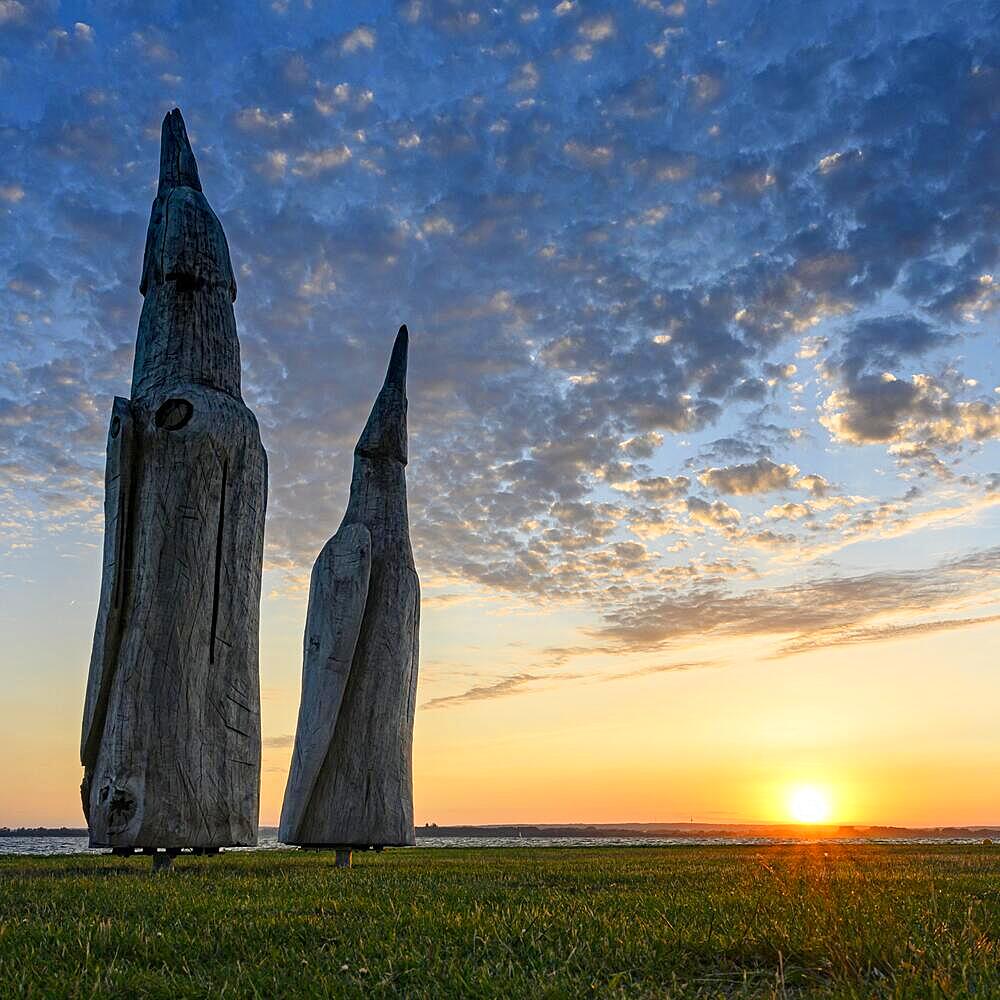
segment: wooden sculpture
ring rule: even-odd
[[[92,846],[174,853],[183,847],[209,852],[223,846],[256,844],[260,764],[258,635],[267,467],[255,417],[242,401],[239,345],[233,309],[237,289],[223,228],[205,198],[180,112],[174,109],[163,120],[159,182],[148,229],[140,290],[145,297],[138,329],[131,398],[114,400],[107,450],[103,579],[84,712],[81,752],[85,772],[81,791]]]
[[[414,844],[411,753],[418,662],[419,588],[409,537],[405,476],[407,459],[406,378],[408,335],[405,325],[398,332],[385,380],[355,450],[350,499],[341,526],[321,551],[312,572],[304,641],[302,691],[294,751],[281,816],[279,838],[286,843],[338,849],[338,864],[350,864],[350,849]]]

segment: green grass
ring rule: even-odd
[[[152,876],[147,860],[86,856],[0,859],[0,996],[61,997],[523,997],[857,997],[872,998],[1000,997],[1000,849],[985,847],[800,847],[758,848],[412,850],[356,855],[353,870],[336,870],[329,854],[266,852],[178,860],[172,873]]]

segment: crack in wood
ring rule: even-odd
[[[210,650],[209,663],[214,664],[220,597],[220,587],[224,536],[225,504],[228,475],[228,458],[223,461],[216,543],[214,575],[214,585],[210,639]]]

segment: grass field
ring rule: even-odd
[[[411,850],[356,856],[353,870],[336,870],[328,854],[264,852],[178,860],[172,874],[150,875],[149,860],[86,856],[0,859],[0,996],[220,997],[701,997],[1000,997],[1000,849],[985,847],[803,847]]]

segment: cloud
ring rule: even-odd
[[[51,29],[56,6],[53,0],[0,0],[0,30],[18,39],[39,35]]]
[[[829,493],[830,489],[830,485],[824,477],[816,474],[809,474],[802,477],[796,481],[795,486],[800,489],[807,490],[813,496],[819,498],[825,498]]]
[[[580,35],[591,42],[602,42],[615,37],[616,29],[614,18],[609,15],[591,18],[580,23],[577,30]]]
[[[799,471],[795,465],[787,464],[777,464],[766,458],[762,458],[752,463],[721,468],[710,468],[701,473],[698,477],[702,484],[722,493],[732,495],[749,495],[789,488]]]
[[[715,103],[721,96],[723,89],[722,79],[710,72],[702,72],[691,77],[690,84],[692,99],[699,106],[705,106]]]
[[[796,642],[785,643],[776,655],[780,658],[823,648],[911,638],[946,631],[951,631],[1000,622],[1000,614],[976,617],[948,619],[911,623],[904,623],[826,631]]]
[[[18,0],[3,0],[0,3],[0,25],[13,24],[22,24],[27,20],[28,14],[27,8]]]
[[[914,454],[913,449],[954,448],[966,442],[975,442],[1000,437],[1000,405],[987,399],[964,401],[955,399],[951,387],[930,375],[918,374],[905,381],[885,372],[881,377],[870,376],[856,380],[847,389],[833,391],[826,400],[821,421],[837,439],[852,444],[889,443],[897,446],[897,454]]]
[[[643,434],[633,436],[620,443],[622,450],[632,458],[641,459],[651,457],[664,440],[663,434],[653,431],[649,431]]]
[[[642,677],[716,667],[720,665],[715,661],[699,660],[656,664],[622,672],[586,674],[580,673],[549,673],[535,674],[524,672],[509,675],[487,683],[474,685],[462,692],[452,695],[440,696],[429,700],[420,706],[422,710],[429,710],[455,707],[473,702],[486,701],[545,690],[554,683],[618,682]],[[555,665],[576,657],[598,654],[606,651],[599,647],[582,646],[568,649],[552,648],[546,651],[551,663]]]
[[[474,686],[458,694],[433,698],[422,704],[421,709],[438,709],[467,703],[504,697],[521,692],[526,685],[545,679],[543,675],[535,675],[527,673],[519,673],[505,677],[493,682]]]
[[[292,171],[298,174],[309,177],[342,167],[352,159],[352,152],[345,144],[335,147],[303,153],[296,157],[296,166]]]
[[[571,139],[564,144],[563,150],[568,157],[583,165],[590,167],[604,167],[611,163],[615,153],[610,145],[588,144],[581,140]]]
[[[539,85],[540,79],[540,74],[534,63],[529,61],[521,65],[512,76],[508,84],[509,89],[513,91],[530,91],[535,89]]]
[[[607,675],[600,679],[606,682],[616,682],[640,677],[657,675],[666,673],[683,672],[712,668],[719,666],[718,661],[699,660],[693,661],[679,662],[653,665],[619,673]]]
[[[788,502],[788,503],[773,506],[766,511],[765,516],[771,519],[795,521],[812,516],[812,510],[809,505],[796,502]]]
[[[345,34],[339,41],[339,51],[344,54],[353,54],[365,50],[370,51],[374,49],[377,38],[375,30],[365,25],[361,25]]]
[[[836,440],[854,445],[879,443],[892,445],[891,452],[905,461],[917,462],[942,478],[950,475],[936,452],[940,449],[953,450],[968,442],[976,442],[1000,436],[1000,406],[988,398],[964,399],[977,381],[963,378],[948,367],[940,376],[918,371],[906,376],[896,374],[905,363],[951,346],[956,337],[914,316],[896,315],[860,321],[849,328],[840,348],[823,367],[824,377],[835,385],[823,404],[820,419]]]
[[[818,578],[799,584],[734,594],[707,591],[686,596],[650,596],[634,606],[605,614],[605,624],[591,632],[601,643],[616,644],[621,652],[657,649],[689,638],[766,637],[785,639],[785,652],[799,652],[834,640],[853,641],[879,634],[882,627],[870,624],[880,616],[928,614],[963,601],[995,599],[1000,578],[1000,548],[993,548],[917,570],[884,571],[851,576]]]
[[[248,131],[262,130],[266,131],[276,129],[282,126],[290,125],[294,120],[294,113],[289,111],[269,114],[257,106],[252,108],[245,108],[236,113],[236,123],[238,128]]]
[[[610,608],[627,620],[668,597],[680,609],[745,598],[750,574],[760,587],[853,544],[852,566],[867,559],[866,541],[940,529],[983,511],[997,441],[992,349],[996,278],[993,26],[982,10],[921,3],[887,12],[865,2],[821,3],[792,23],[775,5],[738,24],[724,3],[690,11],[654,0],[622,13],[611,3],[512,5],[426,0],[395,4],[363,25],[346,13],[335,34],[319,35],[314,11],[298,3],[248,20],[235,8],[183,4],[151,12],[126,3],[84,40],[55,4],[23,2],[0,25],[4,158],[0,171],[0,319],[0,495],[13,525],[2,538],[59,547],[71,527],[98,539],[106,424],[112,395],[127,393],[140,300],[136,288],[163,111],[179,102],[188,119],[206,193],[224,224],[241,285],[237,308],[246,397],[258,415],[271,464],[266,550],[276,592],[293,594],[344,510],[354,442],[382,377],[393,330],[405,319],[412,329],[410,511],[418,565],[452,591],[512,595],[545,606],[566,602],[598,624]],[[222,54],[207,41],[222,34],[232,41]]]
[[[613,484],[615,489],[625,492],[637,494],[645,499],[660,501],[675,499],[685,494],[690,486],[690,479],[685,476],[656,476],[642,479],[622,482]]]
[[[727,528],[738,523],[742,519],[739,511],[720,500],[710,503],[698,497],[687,497],[686,506],[692,520],[702,524],[719,528]]]

